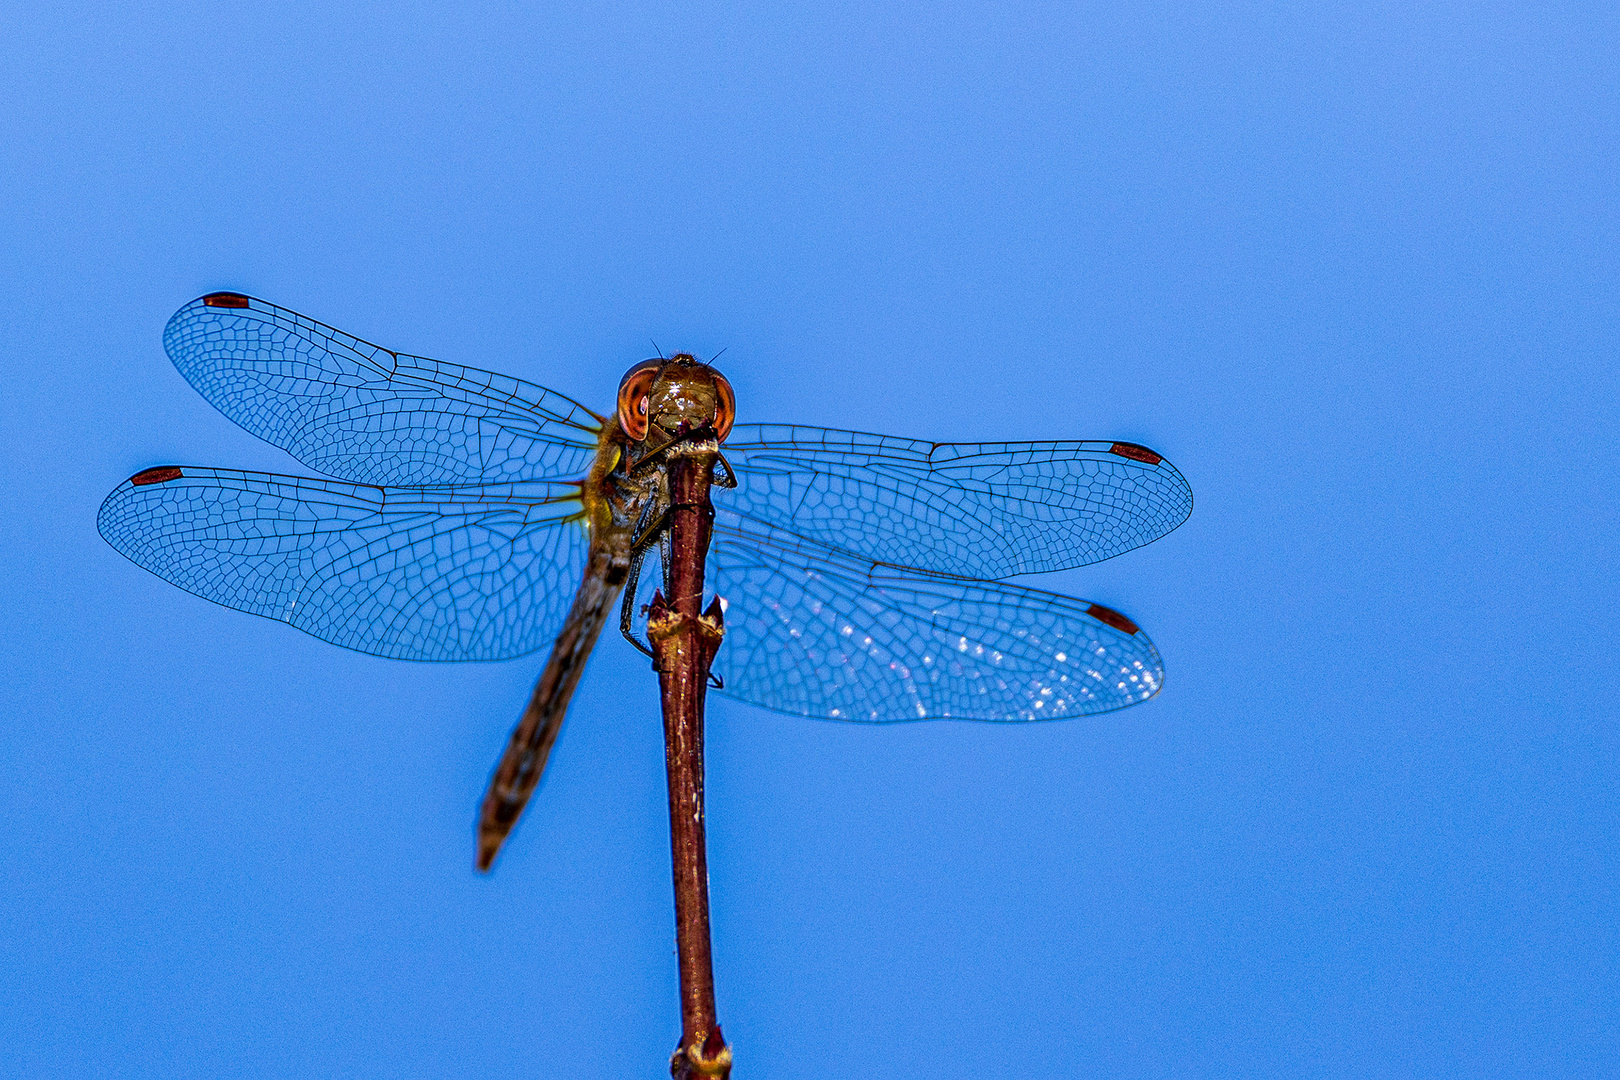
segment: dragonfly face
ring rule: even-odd
[[[618,398],[618,415],[621,427],[634,442],[645,440],[650,423],[670,436],[678,437],[707,428],[714,430],[718,442],[725,440],[735,417],[735,401],[731,387],[721,374],[688,354],[677,354],[670,358],[644,361],[631,369],[621,381]]]

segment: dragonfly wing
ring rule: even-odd
[[[1116,710],[1154,696],[1163,680],[1162,661],[1150,640],[1125,617],[1099,605],[1009,584],[907,574],[849,557],[784,532],[723,516],[717,523],[709,564],[713,591],[726,599],[724,640],[714,665],[727,693],[751,703],[794,714],[853,721],[889,721],[946,718],[1008,721],[1054,719]]]
[[[740,481],[736,491],[716,491],[716,501],[750,519],[789,530],[867,560],[929,572],[992,579],[1096,563],[1145,544],[1178,527],[1191,513],[1192,496],[1185,478],[1162,456],[1136,444],[1101,442],[942,444],[821,428],[771,425],[737,425],[723,448]]]
[[[389,485],[479,484],[567,478],[585,472],[594,452],[599,418],[568,398],[535,385],[485,371],[392,352],[273,304],[235,294],[210,294],[179,309],[164,330],[164,347],[177,368],[199,393],[234,422],[323,473],[358,483]]]
[[[388,489],[323,480],[216,469],[165,467],[139,473],[113,491],[100,510],[97,527],[113,548],[165,580],[219,604],[285,622],[329,642],[379,656],[419,660],[496,660],[519,656],[546,645],[557,635],[583,573],[588,541],[574,485],[534,484],[470,488]]]

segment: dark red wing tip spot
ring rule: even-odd
[[[1101,605],[1093,603],[1089,607],[1086,613],[1090,616],[1105,624],[1128,634],[1134,635],[1139,632],[1139,627],[1124,615]]]
[[[135,486],[140,486],[168,482],[182,477],[184,472],[178,467],[168,466],[147,469],[131,477],[129,482]]]
[[[247,308],[249,304],[249,298],[242,294],[231,292],[216,292],[202,297],[203,306],[222,308]]]
[[[1115,442],[1109,450],[1113,454],[1152,465],[1156,465],[1163,460],[1162,456],[1147,448],[1136,444]]]

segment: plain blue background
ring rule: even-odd
[[[121,559],[94,532],[97,504],[125,476],[159,462],[307,471],[213,413],[168,364],[158,336],[171,311],[206,290],[246,290],[391,347],[529,378],[604,408],[623,369],[660,347],[724,355],[745,416],[945,439],[1119,438],[1157,447],[1190,478],[1197,509],[1169,538],[1106,564],[1032,582],[1116,606],[1141,622],[1167,659],[1163,695],[1123,714],[1048,725],[838,726],[713,702],[709,742],[710,843],[720,1013],[744,1077],[1597,1077],[1620,1061],[1620,901],[1616,441],[1620,21],[1612,4],[828,5],[54,4],[0,12],[0,420],[7,460],[0,509],[4,719],[0,729],[0,1074],[23,1077],[660,1077],[678,1031],[662,754],[653,676],[622,641],[603,639],[536,800],[491,879],[472,872],[475,805],[541,661],[433,666],[370,659],[186,595]]]

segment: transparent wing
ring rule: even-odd
[[[735,491],[715,490],[715,502],[755,521],[786,529],[859,557],[894,566],[985,579],[1063,569],[1101,561],[1148,543],[1176,528],[1192,511],[1191,489],[1180,473],[1157,453],[1134,444],[1103,442],[941,444],[823,428],[771,425],[737,425],[723,448],[740,481]]]
[[[1099,605],[1007,584],[908,574],[856,560],[787,533],[720,515],[709,560],[711,588],[726,600],[725,636],[713,669],[724,681],[724,692],[753,704],[800,715],[855,721],[889,721],[946,718],[1011,721],[1053,719],[1105,712],[1146,700],[1159,690],[1164,668],[1154,645],[1127,618]]]
[[[254,298],[226,293],[202,297],[177,311],[164,330],[164,346],[174,364],[197,391],[231,420],[323,473],[362,484],[411,485],[503,483],[566,478],[584,473],[594,453],[598,417],[568,398],[535,385],[485,371],[392,352],[285,309]]]
[[[496,660],[519,656],[548,644],[556,637],[583,574],[588,541],[574,485],[552,484],[401,490],[251,472],[172,466],[146,470],[120,485],[106,499],[97,518],[100,532],[117,551],[166,580],[219,604],[288,623],[328,642],[380,656],[419,660]]]

